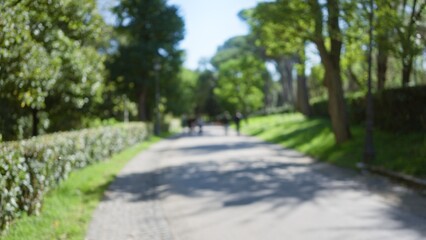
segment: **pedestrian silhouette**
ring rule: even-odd
[[[236,126],[237,134],[240,135],[240,123],[242,118],[242,114],[240,112],[236,112],[234,116],[234,119],[233,119]]]
[[[228,135],[229,121],[230,123],[231,118],[230,114],[226,111],[226,113],[225,111],[222,117],[222,122],[224,127],[225,135]]]
[[[201,135],[202,135],[203,131],[203,128],[204,122],[201,116],[197,116],[196,121],[197,127],[198,125],[198,131],[199,129],[198,134]]]

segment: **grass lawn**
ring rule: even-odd
[[[140,152],[161,139],[157,137],[151,137],[151,139],[127,149],[115,155],[106,161],[100,162],[77,171],[73,172],[67,180],[61,183],[59,187],[47,194],[40,216],[23,216],[16,221],[6,235],[0,238],[6,240],[21,240],[25,239],[32,240],[44,239],[48,240],[53,239],[84,239],[92,214],[102,197],[104,191],[119,171],[123,168],[126,163]]]
[[[358,125],[350,128],[354,138],[350,141],[340,145],[336,145],[331,129],[331,124],[329,120],[317,118],[308,119],[300,114],[280,114],[276,115],[264,116],[250,118],[249,123],[242,126],[243,133],[256,136],[267,141],[280,144],[286,147],[295,149],[321,160],[341,166],[346,167],[354,168],[357,162],[362,161],[362,156],[364,144],[364,129]],[[376,160],[371,164],[383,167],[387,169],[420,177],[426,178],[426,132],[421,132],[406,134],[393,134],[376,130],[374,132],[374,140],[376,152]]]

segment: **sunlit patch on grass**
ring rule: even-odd
[[[300,114],[278,114],[251,118],[248,125],[243,125],[242,131],[247,134],[256,136],[267,141],[280,144],[286,147],[296,149],[315,158],[341,166],[355,168],[357,162],[361,161],[364,145],[364,129],[359,126],[354,126],[350,128],[353,136],[352,140],[342,144],[336,145],[329,120],[316,118],[309,119]],[[426,133],[422,132],[399,134],[388,133],[375,130],[374,136],[374,140],[376,151],[376,158],[373,164],[392,170],[422,177],[426,177]]]

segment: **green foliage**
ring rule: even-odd
[[[254,135],[271,142],[280,144],[286,147],[296,149],[320,160],[341,166],[351,168],[356,168],[356,164],[362,160],[362,156],[364,144],[364,129],[357,126],[351,128],[353,135],[353,140],[342,144],[336,145],[331,128],[330,120],[319,118],[306,118],[299,114],[282,114],[251,118],[248,125],[243,125],[243,132]],[[426,134],[417,132],[413,133],[397,134],[389,132],[383,132],[375,130],[374,134],[376,153],[376,158],[372,164],[376,166],[380,166],[390,170],[410,174],[421,177],[426,177],[426,168],[424,168],[426,161]]]
[[[309,84],[309,93],[312,99],[316,98],[320,98],[326,96],[326,89],[324,85],[324,80],[325,72],[323,66],[320,64],[316,65],[311,67],[311,73],[308,80]]]
[[[250,36],[238,36],[228,39],[222,46],[218,47],[218,48],[216,53],[211,60],[212,65],[217,69],[220,68],[221,64],[226,62],[229,60],[236,59],[242,56],[247,55],[251,55],[256,54],[258,50],[254,43],[254,39]]]
[[[180,115],[192,112],[195,108],[197,101],[195,101],[195,96],[197,93],[196,88],[198,76],[198,73],[194,71],[188,69],[182,68],[180,72],[178,77],[172,82],[163,85],[164,92],[166,92],[167,100],[166,105],[168,111],[176,115]]]
[[[95,102],[103,80],[104,58],[97,50],[106,43],[106,34],[107,29],[101,17],[96,11],[96,5],[94,0],[79,0],[75,1],[59,0],[54,2],[25,0],[21,1],[6,0],[2,2],[0,28],[0,94],[0,98],[6,99],[0,105],[5,108],[14,109],[16,113],[12,116],[6,116],[5,127],[0,130],[4,134],[6,139],[17,139],[17,129],[23,125],[16,126],[19,120],[27,118],[33,111],[37,111],[36,117],[44,118],[42,124],[32,127],[36,129],[41,128],[48,131],[63,130],[63,123],[69,123],[66,128],[78,127],[83,112],[87,112],[89,106]],[[76,121],[63,121],[67,118],[72,118]],[[60,110],[65,108],[69,111],[66,114]]]
[[[217,78],[216,73],[210,70],[205,69],[198,73],[200,74],[197,80],[196,93],[195,92],[196,105],[196,113],[201,113],[206,114],[212,119],[224,111],[223,106],[221,106],[217,97],[214,93],[214,89],[216,88],[217,84]]]
[[[254,9],[246,10],[244,14],[250,26],[252,31],[257,38],[257,44],[265,48],[266,54],[271,58],[276,58],[284,55],[289,56],[296,55],[299,50],[304,48],[304,43],[312,31],[312,19],[307,11],[308,5],[303,1],[283,1],[279,0],[277,1],[259,3]]]
[[[392,2],[382,2],[383,5],[387,5],[386,9],[388,9],[391,13],[390,17],[397,15],[396,17],[388,19],[393,22],[393,29],[396,33],[396,38],[399,46],[394,48],[396,54],[401,61],[403,67],[402,74],[402,84],[405,88],[410,82],[410,75],[414,59],[416,56],[420,55],[425,48],[426,42],[425,33],[422,34],[421,25],[424,21],[426,6],[426,2],[413,0],[415,1],[403,1],[402,3],[398,1]]]
[[[245,56],[237,59],[229,60],[221,64],[219,70],[218,84],[214,92],[225,108],[232,112],[241,111],[245,114],[255,111],[262,107],[263,99],[262,85],[263,79],[261,73],[266,71],[264,64],[253,56]]]
[[[278,57],[287,56],[296,56],[304,47],[304,42],[310,42],[316,45],[326,74],[319,73],[315,68],[312,72],[311,79],[323,81],[323,77],[326,81],[324,85],[328,88],[331,109],[340,109],[331,114],[336,135],[342,142],[350,137],[345,120],[345,109],[341,86],[345,86],[347,92],[365,91],[365,82],[367,78],[367,63],[366,58],[368,38],[369,20],[370,13],[374,11],[375,17],[373,21],[374,33],[374,47],[373,54],[377,54],[376,63],[377,69],[378,87],[383,88],[387,75],[392,76],[392,85],[395,80],[395,72],[402,72],[401,77],[404,86],[411,86],[420,82],[409,81],[413,69],[422,68],[415,60],[425,48],[424,16],[426,5],[425,1],[392,1],[380,0],[374,1],[374,9],[370,9],[368,1],[354,1],[350,0],[330,1],[309,0],[309,1],[278,0],[259,3],[255,8],[243,12],[242,14],[251,27],[252,35],[256,36],[256,43],[265,48],[266,56],[275,61]],[[311,86],[313,95],[317,97],[323,95],[322,87],[316,80]],[[396,58],[402,63],[400,67],[388,66],[389,59]],[[291,87],[284,86],[283,90]],[[324,75],[319,79],[318,75]]]
[[[138,123],[134,123],[105,127],[81,130],[81,131],[59,133],[37,137],[27,140],[16,142],[5,142],[0,144],[0,174],[2,177],[0,180],[0,188],[3,192],[0,196],[0,229],[7,229],[11,222],[25,212],[29,214],[36,214],[39,212],[44,196],[48,190],[56,186],[58,183],[67,178],[71,171],[104,159],[121,150],[146,138],[148,132],[145,125]]]
[[[257,110],[262,107],[263,99],[263,88],[265,79],[265,75],[268,75],[264,62],[259,55],[259,50],[254,44],[250,36],[237,36],[226,41],[223,46],[219,47],[217,52],[211,61],[212,65],[218,70],[217,79],[214,90],[215,95],[224,109],[234,112],[238,111],[242,111],[245,115]]]
[[[183,53],[178,48],[177,44],[183,39],[184,29],[184,23],[175,6],[169,6],[165,0],[121,0],[113,10],[117,17],[117,25],[115,26],[117,37],[114,42],[119,45],[117,51],[113,53],[109,64],[111,81],[115,83],[117,89],[121,94],[125,94],[131,100],[138,103],[139,117],[140,120],[147,120],[148,116],[152,115],[155,102],[154,100],[156,91],[155,86],[155,82],[159,79],[162,98],[168,99],[167,87],[174,84],[179,80],[177,76],[181,66]]]

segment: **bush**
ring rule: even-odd
[[[89,129],[71,132],[65,132],[41,136],[17,142],[8,142],[0,143],[0,187],[1,191],[0,200],[0,230],[5,230],[14,219],[18,217],[23,213],[32,214],[37,214],[41,207],[44,194],[51,189],[68,176],[71,171],[107,158],[113,154],[146,138],[148,133],[145,125],[140,123],[130,123],[112,126]]]
[[[375,119],[379,128],[386,130],[402,132],[403,131],[411,131],[426,130],[426,86],[416,87],[386,90],[375,95],[375,110],[376,108]]]
[[[374,94],[374,126],[385,131],[397,132],[420,131],[426,131],[426,86],[420,86],[416,87],[393,89],[388,89]],[[365,115],[366,103],[365,96],[346,97],[349,118],[351,123],[358,124],[365,122]],[[323,100],[312,104],[313,115],[320,117],[328,117],[328,100]]]
[[[314,102],[315,103],[311,103],[311,108],[312,116],[324,118],[328,118],[329,117],[328,108],[328,100],[326,99],[323,100]]]
[[[264,109],[262,109],[250,114],[250,117],[260,116],[264,116],[277,114],[290,113],[294,112],[294,106],[290,105],[283,105],[285,106],[276,107],[272,107]]]

